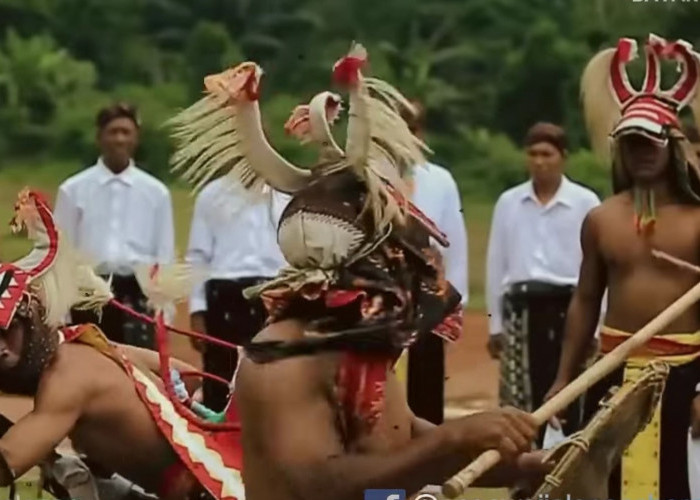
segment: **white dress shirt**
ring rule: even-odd
[[[280,250],[277,239],[277,228],[282,212],[291,199],[288,195],[275,191],[266,199],[253,200],[251,196],[231,185],[229,180],[221,178],[211,182],[198,195],[195,204],[186,259],[191,264],[208,268],[208,279],[235,279],[255,277],[272,278],[287,264]],[[200,283],[193,291],[190,300],[190,314],[206,310],[206,301],[204,283]]]
[[[528,181],[505,192],[498,199],[494,211],[488,247],[486,289],[491,334],[502,333],[502,297],[508,286],[519,281],[535,280],[557,285],[577,285],[582,255],[580,240],[581,225],[589,211],[600,204],[599,198],[591,191],[563,177],[557,193],[546,205],[542,205],[535,194],[532,182]]]
[[[460,194],[456,183],[449,171],[442,167],[434,164],[428,164],[414,168],[413,176],[414,190],[412,198],[413,203],[445,233],[450,244],[446,249],[438,245],[443,256],[446,278],[462,296],[462,305],[466,306],[468,302],[468,254],[467,233],[463,216]]]
[[[135,264],[171,263],[174,259],[174,227],[170,192],[163,183],[135,166],[133,162],[120,174],[113,174],[100,159],[95,165],[67,179],[59,188],[54,213],[57,224],[79,251],[96,262],[98,273],[126,275],[132,274]]]

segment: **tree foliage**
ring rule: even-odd
[[[293,106],[330,87],[330,68],[355,39],[369,48],[372,74],[391,81],[410,97],[422,100],[428,111],[428,132],[435,159],[453,170],[465,192],[494,194],[523,178],[522,159],[518,145],[527,128],[537,120],[555,121],[567,127],[572,147],[572,173],[599,189],[606,189],[608,175],[585,149],[588,144],[579,107],[579,77],[592,53],[624,36],[643,38],[651,31],[668,38],[684,38],[700,47],[700,6],[691,2],[636,2],[624,0],[241,0],[118,0],[0,0],[0,157],[4,163],[23,156],[42,154],[83,162],[94,155],[92,120],[97,107],[117,98],[129,98],[141,107],[145,128],[139,160],[158,175],[167,176],[170,143],[161,122],[201,94],[203,76],[246,59],[257,61],[265,70],[263,101],[270,136],[286,154],[300,155],[300,148],[282,133],[281,125]]]

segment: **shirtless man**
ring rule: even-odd
[[[33,302],[30,318],[15,317],[8,330],[0,330],[0,388],[4,393],[34,395],[34,409],[7,431],[0,441],[0,454],[7,467],[0,467],[0,486],[6,486],[48,456],[61,441],[69,437],[75,449],[106,469],[111,470],[152,492],[158,491],[163,472],[177,461],[177,457],[135,390],[133,381],[118,363],[90,345],[79,342],[58,343],[58,332],[48,332],[36,320],[42,313],[39,303]],[[129,349],[134,363],[153,365],[141,352]],[[181,362],[174,362],[173,368],[187,371],[193,368]]]
[[[277,239],[288,266],[271,282],[243,291],[246,297],[261,297],[269,315],[269,326],[246,345],[235,378],[234,400],[242,425],[243,471],[246,499],[355,500],[362,498],[366,489],[403,488],[409,496],[429,484],[439,484],[468,464],[481,451],[497,447],[507,460],[495,473],[494,484],[507,485],[542,473],[541,456],[522,455],[531,448],[537,425],[529,415],[514,409],[502,409],[460,419],[434,427],[414,417],[393,371],[400,354],[420,337],[435,334],[452,341],[461,333],[459,292],[446,281],[438,249],[431,246],[431,237],[445,244],[445,236],[413,206],[407,206],[399,194],[404,192],[397,165],[425,163],[416,139],[395,109],[380,98],[405,102],[388,83],[374,80],[378,92],[370,93],[360,72],[367,58],[363,47],[354,45],[350,53],[335,65],[336,81],[350,90],[347,151],[329,150],[330,138],[324,138],[319,164],[310,171],[294,167],[271,148],[260,125],[260,68],[250,61],[204,80],[208,95],[170,120],[176,130],[178,166],[192,179],[204,178],[224,165],[232,165],[227,178],[247,187],[263,184],[292,196],[279,221]],[[328,130],[323,116],[312,114]]]
[[[336,376],[343,355],[325,354],[281,360],[268,364],[258,364],[244,357],[236,379],[236,399],[243,427],[244,473],[247,500],[271,500],[279,498],[356,500],[362,498],[365,489],[404,489],[409,497],[429,484],[441,484],[466,466],[482,452],[497,448],[506,460],[479,481],[481,487],[501,487],[526,481],[531,489],[548,469],[540,464],[541,454],[529,453],[538,429],[530,415],[513,408],[496,409],[449,421],[439,426],[415,417],[408,406],[404,389],[391,369],[387,371],[382,415],[372,429],[350,439],[342,429]],[[254,341],[298,341],[304,337],[304,322],[290,319],[273,324],[258,335]]]
[[[588,118],[603,109],[616,109],[615,102],[606,102],[600,92],[592,93],[591,89],[609,88],[607,78],[619,83],[610,85],[624,109],[612,133],[614,144],[613,174],[615,195],[590,212],[582,226],[581,239],[583,254],[579,283],[568,309],[565,338],[557,378],[547,397],[554,395],[578,375],[588,345],[594,334],[604,292],[608,289],[608,307],[601,335],[601,352],[607,353],[641,328],[698,282],[696,275],[652,255],[652,250],[659,250],[696,265],[700,264],[700,202],[695,175],[697,158],[688,152],[688,143],[681,132],[677,112],[696,92],[698,84],[696,71],[687,88],[678,88],[674,94],[660,92],[650,76],[645,81],[645,95],[640,96],[615,72],[623,70],[615,58],[616,50],[610,50],[591,61],[584,74],[584,103]],[[618,470],[610,477],[610,498],[689,498],[686,457],[686,442],[691,404],[696,408],[700,401],[695,395],[700,369],[700,306],[696,304],[670,324],[622,367],[593,387],[586,396],[586,420],[593,415],[609,388],[635,376],[651,357],[665,360],[672,366],[660,407],[660,413],[629,447]],[[654,63],[659,47],[666,46],[672,55],[683,56],[685,47],[650,37],[647,53],[648,62]],[[618,54],[625,53],[632,41],[621,40]],[[593,134],[600,131],[589,121]],[[660,432],[660,445],[653,434]]]
[[[72,253],[55,225],[48,205],[38,194],[26,191],[22,193],[16,209],[15,226],[26,229],[35,247],[29,255],[12,264],[0,263],[0,392],[34,396],[34,409],[8,429],[0,439],[0,487],[7,486],[31,468],[50,458],[55,447],[68,437],[75,449],[105,470],[114,472],[162,498],[182,498],[195,491],[209,490],[210,469],[206,464],[190,474],[192,462],[202,462],[216,456],[207,435],[201,435],[193,425],[178,430],[176,443],[172,431],[180,420],[158,377],[159,361],[158,353],[140,348],[111,344],[95,325],[62,326],[61,322],[71,307],[95,303],[96,290],[105,283],[71,257]],[[171,368],[180,371],[194,371],[193,367],[173,359]],[[234,473],[223,482],[236,481]],[[196,443],[196,449],[189,447],[191,442]]]

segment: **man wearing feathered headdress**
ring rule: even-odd
[[[654,318],[697,282],[697,277],[683,268],[657,258],[661,251],[694,264],[700,263],[700,191],[698,161],[682,132],[678,112],[690,103],[697,118],[700,63],[697,55],[685,41],[668,41],[651,34],[646,45],[646,75],[639,91],[630,84],[625,67],[636,55],[636,41],[622,38],[616,47],[602,51],[589,62],[581,78],[585,115],[595,149],[611,157],[614,195],[589,213],[581,230],[583,256],[579,282],[568,311],[565,339],[557,377],[550,394],[554,394],[571,381],[594,334],[604,292],[608,291],[607,311],[600,337],[602,353],[609,352]],[[700,405],[695,393],[700,369],[700,306],[694,305],[629,359],[624,366],[593,387],[586,396],[587,418],[596,412],[600,400],[611,386],[636,377],[640,369],[653,358],[664,360],[672,366],[663,397],[652,421],[627,450],[620,468],[611,477],[610,498],[689,498],[686,457],[686,446],[691,408]],[[666,91],[660,87],[662,60],[677,60],[681,70],[676,84]]]
[[[80,260],[56,226],[46,200],[36,193],[24,190],[20,195],[13,224],[14,230],[25,231],[35,244],[32,253],[14,263],[0,263],[0,392],[34,396],[34,409],[4,432],[0,440],[0,488],[12,484],[15,479],[46,459],[61,441],[70,437],[73,447],[109,473],[115,472],[145,489],[164,498],[184,498],[194,491],[207,491],[216,498],[231,500],[243,498],[238,458],[217,451],[210,435],[180,413],[163,388],[171,382],[157,376],[164,355],[136,347],[112,344],[96,326],[89,324],[66,327],[64,321],[70,308],[97,308],[112,299],[108,285]],[[175,359],[167,368],[188,373],[195,369]]]
[[[270,312],[269,325],[248,344],[235,379],[234,398],[241,419],[245,486],[248,500],[282,498],[356,500],[371,488],[400,488],[411,496],[428,484],[438,484],[460,470],[478,453],[494,445],[509,458],[495,482],[502,485],[531,476],[527,466],[538,459],[523,453],[530,450],[536,427],[530,416],[513,408],[486,412],[435,426],[416,418],[408,407],[404,391],[397,382],[393,366],[402,351],[424,335],[439,335],[449,340],[459,333],[460,296],[445,278],[438,250],[430,246],[430,236],[445,245],[445,237],[408,199],[395,165],[423,163],[421,142],[410,133],[398,110],[409,103],[386,82],[362,76],[367,54],[358,44],[334,66],[334,79],[349,92],[348,134],[344,150],[336,145],[330,133],[327,107],[335,101],[332,93],[321,94],[297,115],[299,124],[308,121],[310,136],[321,147],[320,162],[308,171],[290,164],[273,149],[263,133],[259,105],[261,68],[251,61],[204,80],[208,95],[172,119],[179,143],[175,158],[176,167],[186,168],[190,179],[201,182],[224,167],[230,180],[252,190],[267,185],[293,196],[279,220],[278,241],[289,266],[270,282],[248,291],[248,296],[260,296]]]

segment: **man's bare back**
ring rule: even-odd
[[[43,460],[60,441],[69,436],[75,449],[85,454],[106,470],[117,473],[150,491],[157,491],[164,470],[178,459],[168,442],[161,433],[146,407],[140,399],[129,376],[119,364],[91,346],[77,343],[66,343],[59,346],[53,359],[42,375],[36,395],[33,411],[16,423],[5,435],[0,443],[0,451],[17,476]]]
[[[638,235],[633,224],[634,205],[631,193],[623,192],[608,199],[590,213],[590,223],[595,240],[607,274],[608,298],[608,308],[605,323],[609,327],[633,333],[641,328],[697,283],[697,276],[693,273],[653,256],[651,250],[658,250],[696,265],[700,264],[700,206],[669,204],[657,208],[657,220],[653,232],[647,236]],[[665,328],[662,333],[690,333],[700,330],[700,305],[696,304]]]
[[[89,346],[77,344],[65,344],[59,350],[55,376],[71,377],[61,371],[74,370],[77,365],[90,375],[84,390],[91,395],[85,402],[82,415],[69,435],[75,447],[95,461],[146,488],[155,492],[164,469],[176,461],[176,456],[171,447],[159,430],[149,411],[139,397],[129,376],[113,361]]]
[[[332,498],[339,500],[361,498],[365,488],[402,488],[412,495],[427,484],[440,484],[469,463],[470,459],[484,449],[499,448],[509,459],[509,465],[486,480],[503,485],[517,477],[515,457],[530,448],[536,427],[530,416],[513,409],[499,410],[452,421],[438,427],[416,418],[409,409],[404,390],[391,370],[387,373],[383,412],[372,430],[350,439],[343,432],[340,417],[342,410],[336,385],[340,354],[325,354],[290,358],[266,364],[257,364],[244,357],[236,378],[234,392],[243,427],[244,479],[247,500],[271,500],[279,498],[297,498],[305,500]],[[270,325],[253,341],[294,340],[304,335],[304,325],[291,319]]]

